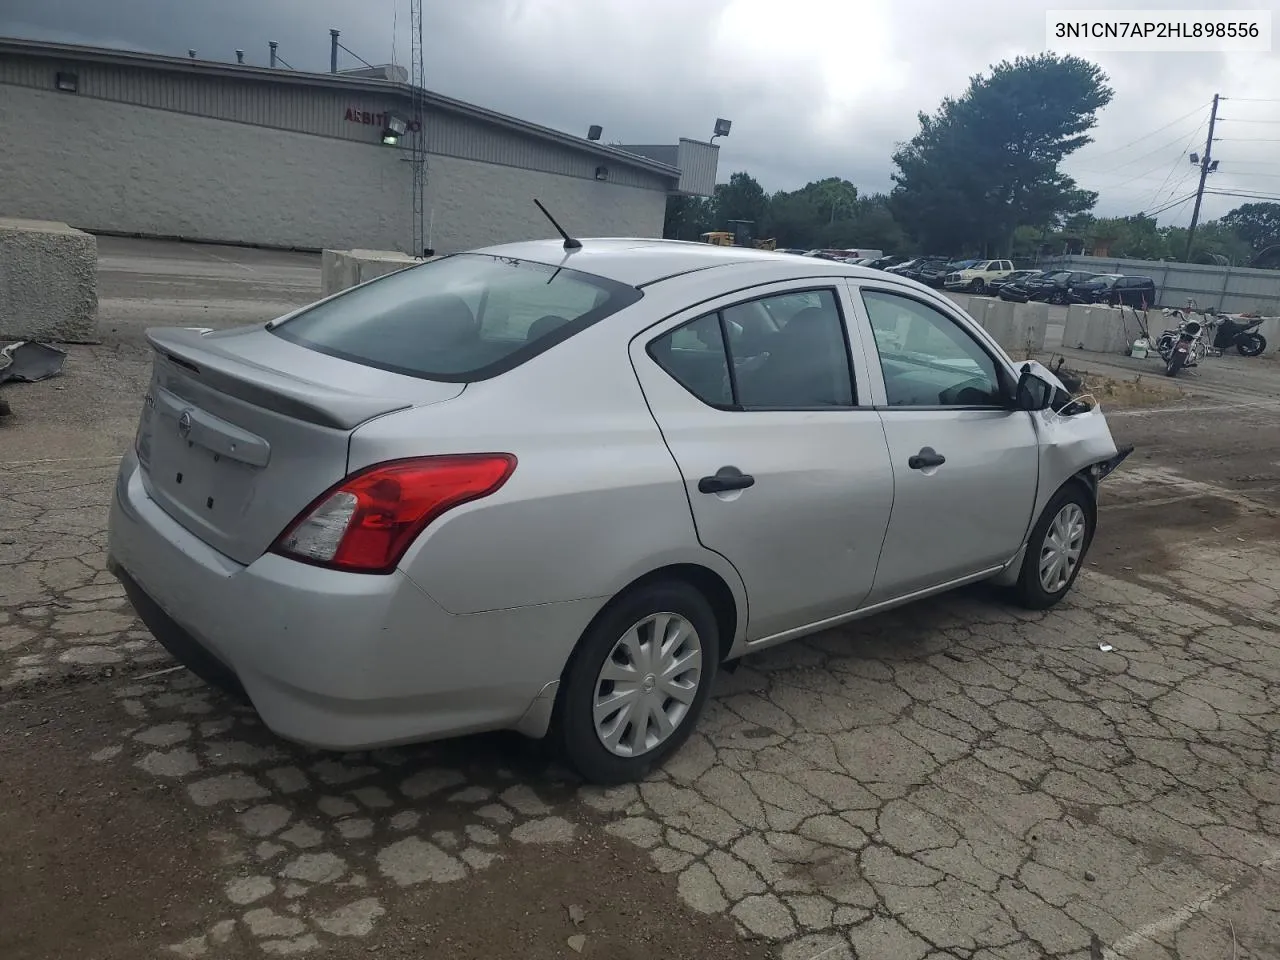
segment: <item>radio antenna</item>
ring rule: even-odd
[[[571,237],[561,226],[541,202],[536,197],[533,201],[538,208],[562,237],[564,242],[563,246],[566,251],[581,249],[582,245],[581,242]]]

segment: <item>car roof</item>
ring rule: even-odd
[[[763,263],[783,263],[798,277],[830,275],[834,272],[854,276],[880,276],[879,271],[827,259],[797,257],[784,252],[742,247],[725,247],[698,242],[636,238],[580,238],[581,249],[566,251],[561,240],[524,241],[483,248],[469,252],[518,259],[578,270],[637,287],[689,273],[712,268],[742,268]]]

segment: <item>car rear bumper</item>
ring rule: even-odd
[[[109,562],[141,617],[159,641],[181,661],[206,678],[243,689],[269,728],[285,738],[321,748],[353,750],[502,728],[517,728],[536,735],[544,733],[549,704],[568,652],[601,604],[597,601],[548,604],[466,615],[450,615],[400,571],[381,577],[332,571],[268,554],[247,566],[237,564],[188,532],[147,496],[135,456],[124,457],[112,500],[109,527]]]

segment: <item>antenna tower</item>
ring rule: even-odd
[[[410,79],[412,91],[413,123],[411,143],[412,185],[412,252],[414,256],[422,256],[429,243],[425,227],[425,193],[427,160],[426,143],[425,74],[423,40],[423,21],[422,0],[409,0],[411,13],[410,22],[411,41],[410,68]]]

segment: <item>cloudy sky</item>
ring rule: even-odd
[[[677,136],[708,137],[716,116],[733,120],[732,134],[722,142],[720,176],[747,169],[771,192],[830,175],[847,177],[865,193],[889,189],[893,146],[915,134],[918,110],[932,111],[944,95],[962,93],[969,77],[999,60],[1044,50],[1048,9],[1103,9],[1106,4],[1007,0],[961,3],[936,0],[484,0],[423,0],[426,85],[437,91],[572,133],[602,123],[606,142],[673,142]],[[1090,53],[1108,73],[1117,95],[1101,115],[1095,142],[1068,160],[1066,168],[1083,186],[1100,192],[1098,214],[1116,215],[1154,209],[1195,190],[1195,172],[1186,154],[1203,148],[1212,94],[1224,96],[1214,149],[1221,170],[1210,177],[1210,189],[1280,197],[1280,53]],[[266,64],[268,39],[279,41],[281,54],[295,69],[328,69],[328,28],[341,29],[343,43],[366,61],[409,63],[409,0],[0,0],[0,34],[183,55],[193,46],[203,58],[233,60],[236,47],[245,49],[248,62]],[[1247,199],[1209,194],[1202,216],[1218,216]],[[1129,0],[1128,9],[1204,8],[1200,2]],[[1190,218],[1190,202],[1162,214],[1162,222],[1183,223]],[[1232,9],[1273,9],[1267,0],[1230,0]],[[341,66],[359,66],[344,53]]]

